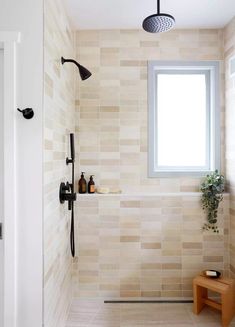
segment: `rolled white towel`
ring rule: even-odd
[[[98,187],[96,190],[97,193],[102,194],[108,194],[110,190],[108,187]]]
[[[122,193],[121,189],[117,188],[111,188],[110,191],[110,193],[114,194],[118,194]]]

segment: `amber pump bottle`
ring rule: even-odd
[[[91,175],[90,178],[90,180],[88,184],[88,193],[91,193],[89,194],[94,193],[95,193],[95,183],[93,179],[93,176],[95,175]]]
[[[86,193],[87,185],[86,181],[84,177],[84,172],[82,172],[81,177],[78,184],[79,193],[81,194]]]

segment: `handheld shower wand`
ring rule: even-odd
[[[69,163],[73,163],[75,160],[75,152],[74,139],[74,135],[72,132],[70,135],[70,150],[71,158],[68,158],[67,156],[66,161],[67,166]]]

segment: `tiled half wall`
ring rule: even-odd
[[[74,278],[75,296],[85,298],[89,297],[112,298],[187,298],[192,296],[192,278],[203,269],[218,269],[227,275],[229,267],[228,248],[229,204],[229,196],[226,194],[219,210],[220,232],[217,236],[201,230],[205,218],[201,208],[199,193],[184,193],[162,194],[136,195],[82,195],[78,197],[76,212],[76,236],[77,256],[74,266]]]

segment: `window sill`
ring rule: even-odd
[[[175,177],[189,177],[200,178],[204,177],[214,171],[215,170],[210,170],[212,171],[152,171],[148,173],[148,177],[151,178],[156,178],[160,177],[164,178]]]

